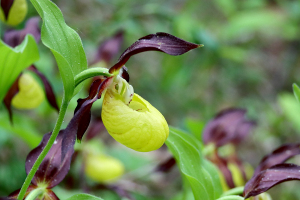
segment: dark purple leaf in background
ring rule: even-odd
[[[265,156],[261,161],[259,165],[256,169],[253,176],[257,175],[258,174],[262,171],[271,167],[275,165],[283,163],[287,160],[296,155],[300,154],[300,144],[287,144],[278,148],[271,153]]]
[[[109,72],[112,73],[118,70],[128,61],[130,57],[136,54],[147,51],[158,51],[166,53],[175,56],[183,54],[191,50],[199,47],[204,45],[200,45],[188,42],[167,33],[159,32],[155,34],[151,34],[141,38],[128,48],[125,51],[120,57],[118,62],[112,67],[110,68]]]
[[[15,95],[19,92],[19,81],[21,74],[20,74],[7,93],[4,99],[4,103],[7,110],[8,110],[9,116],[9,118],[12,125],[13,122],[13,118],[12,120],[13,115],[11,107],[12,100]]]
[[[18,195],[19,195],[20,189],[17,190],[11,193],[8,197],[8,199],[17,199]],[[37,188],[38,187],[34,185],[30,185],[27,190],[25,194],[24,199],[25,199],[30,192]],[[6,200],[5,198],[4,200]]]
[[[205,144],[212,143],[219,147],[231,142],[239,142],[247,136],[254,126],[254,122],[249,121],[245,118],[246,110],[244,109],[231,108],[222,111],[212,120],[207,124],[204,130],[202,137]]]
[[[246,184],[243,195],[244,195],[245,199],[262,193],[265,192],[276,185],[283,182],[287,181],[296,180],[300,180],[300,166],[296,166],[298,165],[283,163],[285,164],[279,164],[260,172],[260,173],[252,177],[252,179]]]
[[[22,42],[27,34],[29,34],[33,35],[37,43],[38,42],[40,41],[41,33],[39,26],[40,18],[38,17],[33,17],[29,19],[28,20],[24,29],[22,30],[9,30],[5,32],[4,37],[4,42],[10,46],[13,47],[15,47],[22,43]]]
[[[39,71],[38,70],[34,65],[33,65],[29,67],[29,70],[33,71],[33,72],[39,76],[42,81],[44,86],[47,99],[49,103],[52,107],[58,111],[59,111],[59,109],[56,99],[55,94],[50,83],[46,77]]]
[[[157,172],[166,172],[170,171],[173,167],[174,166],[176,165],[176,161],[175,161],[174,157],[170,157],[169,159],[162,163],[157,166],[155,170]]]
[[[74,152],[74,148],[73,147],[75,143],[76,137],[72,137],[72,134],[71,134],[65,130],[61,130],[58,135],[55,141],[50,150],[42,162],[39,168],[34,176],[32,180],[32,184],[37,185],[40,183],[44,183],[47,184],[47,188],[51,188],[55,186],[61,182],[69,171],[71,159]],[[46,145],[52,133],[44,134],[42,141],[36,148],[31,151],[27,157],[25,167],[27,175],[29,173],[33,165],[42,151]],[[64,147],[68,151],[63,154],[65,154],[63,157],[62,149],[63,141],[67,136],[73,138],[68,140],[68,144],[64,143]]]
[[[0,4],[2,9],[4,13],[5,18],[7,21],[9,13],[10,9],[13,4],[14,0],[1,0],[1,4]]]
[[[105,41],[99,46],[95,59],[93,63],[96,63],[102,61],[102,60],[109,64],[114,56],[119,53],[120,50],[123,43],[124,37],[124,33],[123,31],[119,31],[111,38]]]

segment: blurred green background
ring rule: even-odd
[[[300,0],[153,0],[149,1],[141,0],[81,0],[65,1],[53,0],[62,11],[67,24],[79,33],[82,39],[88,60],[92,62],[99,44],[120,30],[125,30],[125,39],[122,50],[110,65],[113,65],[124,50],[139,38],[148,34],[159,32],[166,32],[191,42],[206,45],[181,56],[174,57],[156,52],[148,52],[132,57],[126,65],[129,71],[131,84],[136,92],[147,100],[163,114],[170,125],[188,130],[188,124],[197,124],[201,134],[201,127],[219,111],[229,107],[239,107],[246,108],[250,119],[256,120],[258,125],[255,130],[241,146],[238,153],[242,159],[256,166],[263,156],[284,143],[300,141],[300,105],[292,95],[292,83],[300,83]],[[2,104],[0,115],[0,196],[5,195],[20,187],[25,177],[24,164],[26,156],[31,149],[38,144],[43,134],[52,130],[57,114],[45,101],[39,108],[29,111],[14,110],[14,127],[10,126],[7,114]],[[166,175],[150,173],[151,169],[148,174],[138,177],[128,175],[139,187],[133,189],[136,199],[173,199],[177,188],[181,189],[179,172],[175,170]],[[131,151],[125,151],[125,160],[123,148],[111,141],[107,147],[111,155],[122,158],[128,172],[150,168],[168,157],[166,149],[146,154],[150,158],[146,160],[144,154],[137,154]],[[62,84],[55,61],[50,51],[40,43],[41,59],[35,64],[50,79],[59,101],[62,97]],[[274,199],[300,199],[299,183],[290,182],[280,185],[270,191]],[[85,97],[87,93],[84,89],[72,101],[63,126],[68,123],[73,114],[77,98]],[[29,12],[27,18],[38,15],[29,1]],[[100,194],[108,199],[119,198],[110,192]],[[95,105],[94,112],[99,114],[99,109]],[[296,157],[292,162],[300,164]],[[22,28],[24,23],[16,27]]]

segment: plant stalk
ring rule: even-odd
[[[231,195],[239,195],[243,194],[244,188],[243,186],[239,186],[241,187],[237,187],[227,191],[222,194],[221,197],[223,197]]]
[[[20,191],[17,199],[19,200],[23,200],[23,199],[30,184],[35,174],[43,160],[51,148],[60,130],[64,117],[66,113],[69,102],[64,99],[66,98],[63,98],[59,113],[58,118],[56,122],[55,126],[50,138],[49,138],[48,142],[43,150],[37,159],[29,173],[26,178]]]
[[[45,188],[38,188],[36,189],[31,192],[30,193],[26,198],[25,200],[35,200],[39,195],[43,194],[43,193],[45,190]]]
[[[110,77],[113,75],[109,73],[107,68],[95,67],[93,68],[91,68],[87,69],[76,75],[74,79],[75,79],[75,87],[76,87],[83,81],[89,78],[96,77],[94,76],[99,76],[103,75],[102,76]]]

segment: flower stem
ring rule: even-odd
[[[90,68],[83,71],[75,76],[75,87],[76,87],[83,81],[89,78],[93,78],[92,77],[103,75],[102,76],[110,77],[113,75],[109,73],[107,68],[95,67],[94,68]]]
[[[223,197],[231,195],[239,195],[243,194],[244,188],[243,186],[239,186],[241,187],[237,187],[227,191],[222,194],[221,197]]]
[[[50,138],[49,139],[47,144],[37,159],[29,173],[24,182],[22,187],[20,191],[17,199],[19,200],[23,200],[23,199],[28,188],[35,174],[43,160],[51,148],[60,130],[64,117],[66,113],[69,102],[64,99],[66,98],[63,98],[59,114],[53,131]]]
[[[38,188],[36,189],[31,192],[30,193],[26,198],[25,200],[35,200],[39,195],[43,194],[43,193],[45,190],[45,188]]]

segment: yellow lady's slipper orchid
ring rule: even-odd
[[[124,167],[122,163],[118,160],[112,157],[106,156],[107,155],[88,154],[85,164],[85,172],[86,176],[95,181],[101,183],[107,183],[115,181],[122,175],[124,174]]]
[[[0,19],[7,24],[13,26],[15,26],[21,23],[24,19],[27,13],[28,8],[26,0],[14,0],[14,1],[11,7],[10,8],[7,18],[5,16],[4,12],[0,7]]]
[[[116,140],[126,146],[136,151],[145,152],[156,150],[162,146],[166,140],[169,134],[169,130],[167,122],[161,113],[148,102],[138,95],[133,92],[133,88],[123,78],[116,76],[115,84],[112,84],[107,90],[104,97],[102,108],[102,119],[105,126],[110,135]]]
[[[40,85],[38,83],[30,74],[26,73],[25,73],[21,75],[18,85],[19,83],[19,91],[16,96],[12,99],[12,104],[15,108],[22,109],[32,109],[37,107],[44,101],[45,97],[44,92]]]

